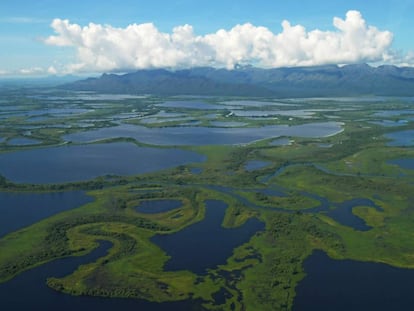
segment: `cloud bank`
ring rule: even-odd
[[[76,49],[77,57],[76,62],[67,66],[65,72],[87,72],[120,71],[149,68],[186,68],[198,66],[207,66],[233,68],[238,64],[251,64],[263,68],[279,67],[308,66],[328,64],[344,64],[360,62],[380,62],[391,58],[389,50],[393,37],[390,31],[382,31],[373,26],[368,25],[359,11],[347,11],[345,19],[334,17],[333,21],[334,31],[313,30],[307,31],[302,25],[293,25],[288,21],[283,21],[281,33],[275,33],[266,27],[256,26],[249,23],[238,25],[229,30],[221,29],[214,33],[203,35],[196,35],[191,25],[176,26],[171,33],[160,32],[153,23],[129,25],[125,28],[116,28],[111,26],[91,23],[85,27],[71,23],[67,20],[55,19],[51,25],[56,34],[48,37],[44,41],[47,45],[72,47]]]

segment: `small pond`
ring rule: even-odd
[[[400,167],[404,169],[407,169],[414,170],[414,158],[403,158],[399,159],[396,159],[387,161],[388,164],[398,165]]]
[[[223,128],[230,127],[243,127],[247,125],[248,124],[244,122],[232,121],[210,121],[210,125],[216,127],[225,127]]]
[[[270,142],[269,145],[274,146],[286,146],[291,144],[292,142],[292,140],[286,137],[280,137],[282,138],[278,138]]]
[[[376,117],[392,117],[404,115],[412,115],[414,114],[414,110],[410,110],[408,109],[406,110],[383,110],[376,112],[371,116]]]
[[[222,224],[227,206],[224,202],[216,200],[206,200],[206,205],[205,218],[201,221],[172,234],[158,235],[154,236],[151,241],[163,249],[171,258],[167,262],[164,269],[168,271],[185,270],[189,270],[195,273],[200,274],[205,273],[207,268],[213,268],[220,264],[225,264],[227,258],[231,256],[234,248],[239,246],[248,241],[255,233],[264,229],[264,224],[255,218],[251,218],[243,225],[237,228],[222,228]]]
[[[363,311],[372,310],[379,311],[402,310],[411,310],[414,304],[413,285],[414,269],[402,269],[379,263],[361,262],[350,260],[334,260],[330,258],[322,251],[315,251],[304,263],[304,269],[307,275],[296,288],[296,295],[292,311]]]
[[[182,201],[178,200],[159,199],[161,200],[147,200],[140,202],[140,204],[135,208],[137,212],[148,214],[162,213],[176,209],[182,206],[183,205]]]
[[[220,102],[225,105],[229,105],[245,107],[254,107],[273,106],[297,106],[296,104],[292,104],[277,102],[262,101],[246,100],[229,100],[231,101],[228,101]]]
[[[180,117],[180,114],[175,114],[171,113],[171,115],[177,115],[175,116],[168,117],[166,116],[160,117],[156,115],[152,115],[147,117],[140,118],[139,122],[142,124],[156,124],[170,122],[181,122],[190,121],[194,119],[190,116],[187,116],[183,114]]]
[[[252,171],[260,169],[268,166],[272,164],[271,162],[267,161],[253,160],[249,160],[245,165],[244,169],[247,171]]]
[[[195,167],[190,169],[191,173],[197,175],[202,173],[203,169],[199,167]]]
[[[399,131],[386,134],[385,133],[385,137],[392,140],[393,141],[388,142],[387,146],[414,146],[414,130],[406,130],[404,131]]]
[[[382,209],[369,199],[356,198],[351,200],[350,200],[339,203],[334,204],[335,209],[329,210],[326,214],[330,217],[338,222],[343,225],[351,227],[359,231],[367,231],[371,229],[371,227],[367,225],[364,220],[352,213],[354,207],[361,206],[369,207],[374,208],[378,211],[382,211]]]
[[[320,143],[316,145],[320,148],[329,148],[333,147],[333,144],[327,143]]]
[[[370,122],[370,123],[383,126],[386,127],[393,127],[406,125],[409,122],[406,120],[400,120],[396,121],[392,120],[381,120],[379,121],[374,121]]]

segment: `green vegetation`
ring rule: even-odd
[[[389,164],[388,160],[414,157],[413,147],[389,147],[383,134],[394,131],[414,128],[414,121],[408,121],[399,127],[385,127],[371,123],[378,120],[374,112],[387,109],[402,110],[410,108],[406,102],[389,99],[389,103],[343,103],[334,101],[294,101],[295,106],[278,106],[282,110],[314,109],[313,121],[339,120],[344,123],[344,131],[337,135],[319,138],[292,138],[292,144],[272,147],[270,139],[243,145],[186,146],[182,148],[205,154],[205,163],[184,165],[164,171],[134,176],[103,176],[90,181],[51,185],[16,184],[0,175],[1,191],[20,192],[48,192],[75,189],[87,190],[95,200],[91,203],[51,217],[0,238],[0,282],[5,282],[23,271],[61,257],[84,255],[96,247],[98,239],[111,241],[113,245],[108,254],[95,262],[80,266],[74,273],[63,278],[51,278],[46,282],[53,289],[74,295],[137,298],[158,302],[198,299],[207,310],[291,310],[295,296],[295,287],[305,277],[302,262],[317,248],[334,258],[381,262],[400,267],[414,268],[414,211],[412,200],[414,171]],[[65,134],[111,126],[118,122],[144,125],[143,119],[150,117],[163,122],[150,123],[154,127],[183,125],[179,120],[171,120],[159,113],[178,113],[191,120],[198,120],[202,126],[208,126],[211,117],[204,112],[180,108],[163,108],[156,105],[168,99],[155,97],[124,99],[121,104],[114,100],[82,101],[73,94],[55,92],[65,103],[87,112],[51,116],[45,112],[46,119],[37,121],[28,116],[12,115],[5,118],[5,127],[0,129],[0,153],[63,144]],[[219,267],[211,267],[206,275],[197,275],[189,271],[165,271],[164,266],[169,257],[163,250],[150,241],[155,234],[171,234],[204,219],[204,202],[209,199],[223,200],[228,205],[222,225],[225,229],[242,226],[249,218],[256,217],[265,223],[265,231],[257,233],[246,243],[234,249],[231,257]],[[369,199],[380,207],[357,206],[352,209],[353,216],[363,219],[372,229],[360,232],[328,216],[325,210],[310,212],[321,204],[319,197],[329,200],[332,209],[338,203],[357,198]],[[303,124],[311,121],[294,116],[247,118],[226,116],[228,109],[211,111],[221,121],[245,122],[247,126],[278,124]],[[181,207],[163,213],[149,214],[139,213],[134,209],[142,200],[173,199],[183,202]],[[9,90],[10,103],[19,111],[44,108],[38,99],[20,96]],[[39,145],[9,145],[9,141],[17,136],[41,140]],[[246,171],[245,166],[249,160],[265,161],[270,164],[258,170]],[[229,98],[206,98],[207,103],[219,104]],[[242,107],[241,110],[267,110],[268,106],[258,107]],[[143,145],[133,139],[124,137],[104,141],[127,140]],[[225,292],[224,302],[218,303],[215,297]],[[58,100],[53,106],[58,109],[66,109]],[[293,101],[286,100],[281,103],[288,105]]]

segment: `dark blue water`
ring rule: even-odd
[[[401,159],[396,159],[388,161],[387,162],[387,163],[397,165],[404,169],[407,169],[414,170],[414,159],[412,158],[403,158]]]
[[[155,236],[150,240],[159,246],[171,257],[164,267],[166,271],[189,270],[198,274],[204,274],[208,268],[213,268],[220,264],[225,264],[227,258],[231,256],[234,248],[239,246],[246,242],[257,232],[264,229],[264,224],[255,218],[248,220],[242,227],[228,229],[221,227],[227,205],[224,202],[216,200],[207,200],[205,218],[201,221],[173,234]]]
[[[414,269],[402,269],[383,264],[362,262],[350,260],[331,260],[323,251],[315,251],[304,263],[304,268],[307,275],[299,284],[296,289],[297,294],[294,302],[293,311],[364,311],[373,310],[377,311],[404,310],[413,310],[414,302],[413,290],[414,286]]]
[[[69,192],[41,193],[28,193],[0,192],[0,237],[4,235],[35,223],[43,219],[63,211],[69,210],[80,206],[92,201],[92,197],[88,196],[82,191],[67,191]]]
[[[373,228],[366,224],[365,220],[352,213],[354,207],[362,206],[375,208],[378,211],[382,211],[382,208],[378,206],[370,199],[358,198],[353,199],[339,203],[332,203],[327,199],[314,194],[303,192],[304,195],[310,197],[319,201],[319,205],[313,208],[307,209],[301,212],[308,213],[318,213],[322,212],[340,224],[347,226],[359,231],[367,231]]]
[[[13,279],[0,285],[0,308],[3,310],[36,310],[53,311],[57,310],[62,311],[86,311],[97,310],[102,311],[125,310],[146,310],[150,311],[169,310],[192,310],[197,307],[197,310],[203,310],[194,303],[189,301],[166,303],[153,303],[142,300],[130,299],[106,298],[83,296],[71,296],[57,292],[47,287],[46,282],[47,278],[52,277],[62,277],[71,273],[80,265],[96,261],[97,259],[106,255],[112,243],[105,241],[101,241],[99,247],[92,252],[82,257],[71,257],[55,260],[51,262],[24,272]]]
[[[385,137],[392,140],[386,145],[391,146],[413,146],[414,144],[414,130],[407,130],[403,131],[400,131],[386,134]]]
[[[178,200],[159,199],[161,200],[149,200],[143,201],[136,207],[136,211],[140,212],[141,213],[152,214],[166,212],[171,210],[176,209],[182,206],[182,201]]]
[[[196,168],[191,168],[191,172],[192,174],[196,174],[197,175],[202,173],[203,169],[202,168],[194,167]]]
[[[351,200],[345,201],[341,203],[334,204],[335,209],[327,211],[327,215],[335,220],[339,223],[343,225],[348,226],[360,231],[367,231],[371,229],[371,226],[366,225],[365,221],[352,213],[353,208],[359,206],[363,206],[375,208],[378,211],[382,211],[382,209],[369,199],[356,198]]]
[[[171,148],[167,149],[139,147],[131,143],[108,143],[102,144],[80,145],[76,146],[72,145],[57,147],[36,149],[0,154],[0,174],[14,182],[23,183],[36,183],[40,184],[82,181],[91,179],[108,174],[123,175],[132,175],[151,172],[194,162],[202,162],[206,157],[194,152]]]
[[[367,225],[363,219],[355,215],[352,211],[354,207],[362,206],[374,208],[378,211],[384,210],[379,206],[375,204],[372,200],[363,198],[356,198],[339,203],[334,203],[325,198],[312,193],[305,192],[301,192],[302,195],[312,198],[319,201],[319,205],[313,208],[302,210],[303,213],[318,213],[322,212],[333,219],[337,222],[343,225],[351,227],[356,230],[361,231],[367,231],[371,229],[371,227]]]

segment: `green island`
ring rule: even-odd
[[[67,146],[125,143],[139,147],[164,149],[172,147],[202,155],[206,160],[138,174],[107,174],[83,180],[58,183],[17,182],[0,171],[0,188],[2,193],[49,193],[73,190],[83,190],[94,200],[79,207],[59,213],[0,237],[0,283],[6,282],[23,272],[58,258],[84,255],[95,249],[102,240],[110,241],[112,246],[106,255],[93,262],[79,266],[74,272],[62,278],[50,277],[46,284],[54,290],[73,295],[142,299],[158,303],[191,300],[204,310],[292,310],[297,286],[306,275],[302,263],[316,250],[324,250],[331,258],[383,263],[402,268],[414,268],[414,208],[413,204],[414,170],[392,163],[397,159],[414,159],[414,149],[408,145],[390,144],[389,134],[414,130],[412,103],[400,98],[385,98],[369,101],[357,98],[346,101],[336,100],[255,98],[256,102],[273,103],[253,106],[252,99],[232,97],[179,98],[148,96],[139,97],[83,99],[82,94],[57,90],[24,90],[11,88],[3,91],[2,96],[14,110],[5,114],[0,132],[0,157],[10,154]],[[226,229],[240,228],[253,218],[263,223],[263,229],[256,232],[244,243],[231,250],[231,256],[199,275],[189,270],[166,270],[165,266],[171,256],[152,241],[154,236],[172,235],[203,221],[206,216],[206,200],[219,200],[228,205],[221,226]],[[137,126],[156,131],[181,128],[252,129],[277,125],[291,128],[308,123],[339,122],[341,130],[327,135],[276,135],[241,143],[193,144],[151,142],[124,135],[109,135],[82,141],[64,137],[120,126]],[[367,229],[360,230],[332,216],[341,203],[361,198],[366,200],[350,209],[351,216],[363,221]],[[180,207],[157,213],[143,213],[136,209],[143,201],[176,200],[182,202]],[[170,102],[196,103],[201,106],[194,109],[177,105],[161,105]],[[23,137],[36,143],[11,143]],[[379,111],[400,111],[400,113],[378,116]],[[44,110],[43,114],[24,113]],[[321,209],[321,198],[328,204]],[[378,208],[366,205],[367,199]],[[70,106],[74,111],[60,112]],[[380,124],[386,119],[392,126]],[[207,111],[202,105],[212,105]],[[280,145],[276,139],[286,139]],[[249,115],[254,109],[256,116]]]

